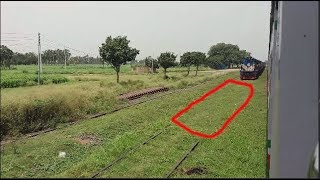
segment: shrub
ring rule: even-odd
[[[69,80],[67,78],[63,77],[53,77],[52,79],[52,83],[56,84],[68,82]]]
[[[173,76],[169,78],[173,80],[173,81],[177,81],[181,79],[181,77]]]
[[[82,91],[80,90],[84,88],[80,85],[77,89],[68,93],[62,93],[53,94],[47,98],[43,99],[39,99],[22,101],[12,101],[9,103],[1,104],[1,122],[0,137],[18,135],[42,130],[51,127],[56,127],[58,124],[77,120],[84,117],[88,114],[90,114],[109,111],[115,109],[121,102],[116,99],[117,94],[111,92],[110,89],[106,88],[95,93],[88,94],[86,90]],[[143,81],[129,81],[124,83],[125,85],[129,85],[133,84],[137,86],[143,84]],[[105,82],[107,86],[113,86],[116,88],[123,89],[123,87],[116,83],[109,83]],[[62,82],[60,79],[58,82]]]
[[[64,94],[46,99],[38,99],[24,103],[9,103],[5,105],[1,105],[1,127],[0,134],[1,138],[6,135],[10,134],[13,132],[18,132],[19,134],[23,134],[41,130],[47,128],[51,127],[55,127],[59,123],[69,121],[73,121],[76,119],[84,117],[87,108],[92,105],[87,96],[73,92],[72,95],[64,95]]]
[[[189,84],[187,81],[183,80],[182,80],[178,83],[177,88],[181,89],[179,88],[184,88],[188,86]]]

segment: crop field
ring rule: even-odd
[[[186,76],[186,68],[170,68],[167,74],[169,78],[164,80],[162,70],[155,74],[139,74],[132,71],[129,65],[123,66],[120,73],[120,84],[115,82],[116,77],[112,68],[95,65],[89,65],[82,67],[43,67],[44,75],[67,78],[67,81],[58,83],[49,82],[41,86],[31,85],[23,85],[19,87],[1,89],[1,117],[4,129],[1,133],[5,140],[11,136],[17,137],[1,146],[1,177],[114,177],[250,177],[266,177],[266,136],[267,112],[266,71],[259,79],[252,81],[246,81],[254,86],[254,96],[248,105],[232,122],[221,135],[213,139],[205,139],[191,135],[171,122],[171,117],[180,110],[206,92],[230,78],[239,80],[239,73],[238,69],[228,70],[213,70],[201,67],[198,76],[194,76],[194,66],[191,70],[190,75]],[[248,94],[248,89],[232,85],[228,85],[186,113],[179,120],[195,130],[206,133],[214,133],[231,113],[242,103]],[[121,94],[151,87],[162,87],[169,87],[169,93],[162,96],[152,95],[141,99],[153,99],[92,119],[87,116],[114,110],[131,102],[119,100],[115,98]],[[9,70],[17,72],[36,75],[37,66],[17,66],[17,70]],[[54,126],[56,130],[28,138],[23,138],[24,134],[45,129]],[[175,169],[175,164],[181,159],[194,143],[198,143],[186,158]],[[58,158],[59,152],[66,152],[65,158]]]
[[[76,74],[74,75],[89,74],[113,74],[114,70],[109,66],[104,67],[97,65],[93,65],[87,64],[89,65],[71,65],[64,69],[63,65],[53,65],[43,66],[43,70],[41,78],[42,79],[41,83],[46,84],[55,83],[55,84],[67,82],[70,80],[64,75]],[[11,88],[25,86],[32,86],[37,85],[38,79],[38,67],[34,65],[17,65],[14,70],[1,70],[1,88]],[[130,66],[125,66],[121,69],[123,73],[127,73],[131,70]]]

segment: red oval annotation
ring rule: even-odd
[[[220,135],[237,115],[247,106],[253,96],[254,92],[254,90],[253,85],[242,81],[238,81],[233,79],[227,79],[226,81],[212,89],[204,94],[199,98],[193,101],[183,109],[181,110],[177,113],[171,118],[172,122],[179,126],[189,133],[203,138],[212,138],[212,139]],[[228,117],[222,126],[215,132],[211,134],[207,134],[203,133],[193,130],[178,120],[178,118],[188,111],[195,105],[202,102],[203,101],[209,96],[215,93],[219,90],[226,86],[229,83],[244,86],[248,88],[249,90],[249,94],[246,99],[236,111]]]

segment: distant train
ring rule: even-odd
[[[263,62],[251,57],[250,57],[243,59],[241,63],[240,75],[240,79],[243,80],[250,79],[254,80],[258,78],[263,72],[265,68],[265,62]]]

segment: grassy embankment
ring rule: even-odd
[[[58,66],[43,66],[43,74],[54,77],[59,76],[68,79],[68,82],[60,84],[50,84],[38,86],[32,86],[12,88],[6,88],[1,90],[1,137],[6,136],[14,136],[57,126],[60,123],[75,121],[89,115],[114,110],[124,103],[116,99],[119,94],[148,87],[161,86],[167,86],[171,88],[181,88],[194,85],[209,80],[215,75],[221,73],[220,71],[213,71],[212,73],[202,72],[196,77],[192,74],[186,78],[182,68],[172,68],[169,72],[170,79],[162,79],[162,72],[155,74],[137,74],[132,72],[129,65],[123,66],[119,84],[115,83],[115,73],[111,67],[107,67],[103,68],[99,66],[85,65],[87,66],[73,66],[65,68]],[[16,70],[5,70],[0,73],[7,75],[4,77],[14,76],[18,79],[36,76],[36,74],[31,72],[36,71],[36,66],[18,66]],[[24,71],[29,73],[21,73]],[[2,80],[6,80],[1,76]]]
[[[14,144],[10,143],[4,146],[1,155],[1,177],[89,177],[119,156],[121,152],[134,145],[145,140],[165,126],[171,124],[170,119],[176,112],[201,95],[229,78],[239,79],[237,71],[225,75],[213,78],[206,83],[191,90],[164,96],[158,99],[131,107],[93,120],[83,121],[71,126],[28,139],[22,139]],[[179,167],[172,176],[177,177],[265,177],[266,159],[266,150],[267,94],[265,88],[266,72],[257,80],[248,82],[253,84],[255,91],[253,98],[247,107],[235,118],[222,135],[214,139],[203,139],[190,135],[180,128],[173,125],[149,143],[140,148],[99,176],[100,177],[163,177],[170,169],[184,154],[194,141],[201,140],[200,144]],[[183,116],[180,120],[201,132],[214,132],[224,120],[245,97],[249,93],[247,89],[230,85],[213,95],[201,104]],[[95,137],[96,144],[80,144],[79,137],[84,135],[90,135]],[[184,171],[193,167],[200,167],[205,169],[205,173],[201,175],[194,174],[189,176]],[[58,151],[63,151],[67,153],[66,158],[58,158]]]

